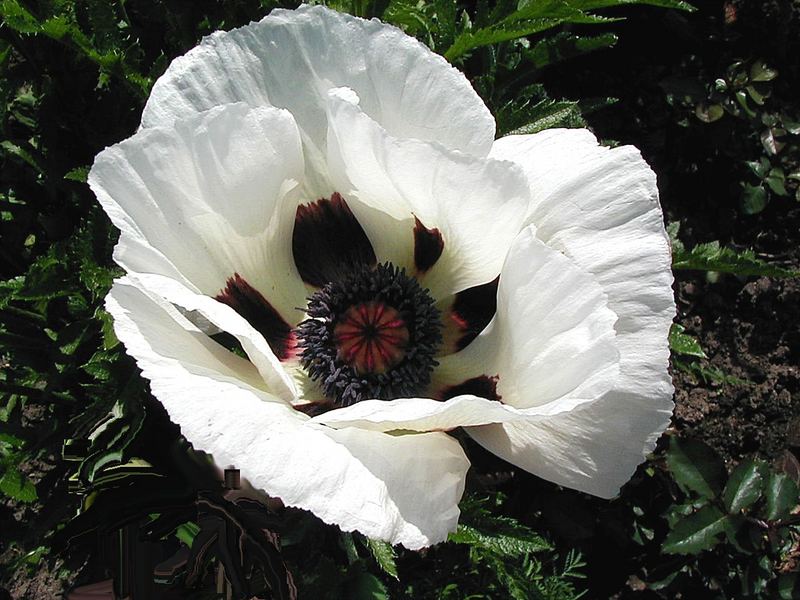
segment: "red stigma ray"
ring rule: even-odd
[[[409,338],[409,332],[404,321],[397,310],[380,302],[372,301],[351,306],[339,320],[334,329],[334,338],[340,359],[349,364],[360,374],[371,373],[384,373],[404,359]]]

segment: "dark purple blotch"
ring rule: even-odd
[[[315,287],[321,287],[332,281],[340,281],[349,274],[363,267],[374,267],[377,262],[376,256],[368,237],[345,201],[339,193],[333,193],[330,199],[324,198],[297,208],[292,241],[293,257],[299,273],[304,282]]]
[[[456,396],[468,394],[500,402],[501,398],[497,391],[497,386],[499,379],[498,375],[492,376],[482,375],[466,380],[459,384],[444,388],[439,395],[441,400],[447,400]]]
[[[414,257],[415,265],[419,273],[426,273],[439,260],[444,248],[444,242],[439,228],[428,229],[415,215],[414,240]]]
[[[214,298],[229,306],[249,322],[251,326],[262,334],[272,350],[280,361],[292,357],[295,349],[295,341],[291,326],[283,319],[275,308],[266,300],[262,294],[236,272],[227,282],[225,288]]]
[[[456,349],[460,350],[466,347],[488,324],[495,315],[497,307],[497,292],[499,281],[499,276],[494,280],[486,284],[473,287],[457,293],[451,309],[452,316],[463,333],[456,343]]]

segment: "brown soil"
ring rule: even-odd
[[[707,383],[679,370],[675,371],[676,393],[675,428],[689,435],[699,437],[715,447],[728,460],[736,461],[745,456],[756,454],[766,458],[778,458],[785,450],[800,447],[800,309],[800,279],[740,278],[728,275],[711,282],[702,274],[684,272],[677,274],[678,322],[698,338],[709,359],[702,362],[744,382],[740,383]],[[749,241],[756,249],[785,257],[783,264],[797,269],[800,265],[800,253],[797,246],[798,210],[786,216],[784,236],[778,235]]]

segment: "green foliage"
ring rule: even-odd
[[[727,273],[744,276],[797,277],[800,273],[771,264],[758,258],[752,250],[737,251],[730,248],[723,247],[717,241],[699,244],[688,250],[678,237],[680,223],[673,223],[668,226],[672,246],[673,264],[673,269],[680,270],[695,270]]]
[[[690,250],[673,247],[673,265],[674,269],[712,271],[735,274],[743,276],[798,277],[798,272],[775,266],[757,258],[751,249],[740,252],[720,246],[719,242],[711,242],[697,245]]]
[[[726,509],[730,514],[735,514],[749,507],[760,498],[763,492],[765,465],[757,461],[743,461],[733,470],[724,489],[722,497]]]
[[[749,60],[735,60],[712,81],[704,82],[695,80],[676,82],[668,88],[668,98],[673,104],[693,113],[696,118],[703,123],[712,124],[724,119],[736,119],[743,138],[749,143],[747,154],[752,157],[740,161],[739,208],[745,214],[750,215],[759,213],[764,210],[771,198],[793,196],[800,201],[800,188],[797,184],[800,174],[797,170],[797,156],[800,151],[800,117],[795,110],[772,102],[773,88],[779,76],[778,71],[771,67],[761,57]]]
[[[725,373],[721,369],[709,364],[705,361],[708,357],[697,339],[686,333],[684,327],[676,323],[671,326],[668,339],[670,349],[672,353],[672,364],[674,368],[689,375],[693,382],[701,381],[707,384],[742,386],[749,385],[749,382]]]
[[[784,519],[788,517],[791,510],[797,505],[798,489],[797,483],[784,473],[773,473],[770,474],[765,487],[766,507],[765,517],[770,520]]]
[[[694,492],[704,498],[712,498],[721,493],[726,475],[724,464],[704,443],[694,440],[686,440],[676,437],[672,437],[667,455],[667,463],[676,481],[688,491]]]
[[[681,355],[703,358],[708,358],[700,345],[697,339],[690,335],[685,333],[685,328],[678,324],[673,324],[670,331],[668,340],[670,349],[674,353]]]
[[[23,502],[31,502],[37,499],[37,492],[33,485],[22,473],[17,470],[16,465],[10,464],[5,469],[3,474],[0,478],[0,492],[13,499]]]
[[[725,531],[728,521],[728,516],[713,506],[705,506],[699,510],[680,520],[675,524],[666,538],[663,546],[664,552],[672,554],[695,554],[711,548],[719,542],[721,534]]]
[[[675,571],[663,580],[651,582],[655,589],[670,589],[675,595],[686,582],[686,576],[707,582],[713,579],[722,588],[747,597],[769,599],[796,589],[796,581],[777,572],[800,531],[791,513],[800,503],[800,488],[787,474],[772,470],[765,462],[755,459],[744,459],[728,474],[719,456],[703,442],[672,437],[666,455],[669,472],[683,491],[666,510],[665,516],[670,528],[660,547],[664,553],[685,557],[677,565],[682,577]],[[716,565],[713,572],[709,572],[709,565]]]
[[[638,3],[633,1],[622,0],[589,1],[581,0],[523,0],[515,6],[501,2],[491,11],[487,24],[482,26],[477,22],[474,26],[471,21],[465,22],[462,30],[443,54],[451,62],[457,61],[470,52],[478,48],[518,39],[540,33],[565,24],[599,24],[611,22],[617,19],[595,15],[591,11],[598,9]],[[689,8],[686,3],[666,0],[656,3],[663,7],[685,9]],[[646,4],[651,2],[640,2]]]
[[[678,358],[673,358],[672,363],[675,368],[689,375],[690,380],[695,384],[701,382],[705,384],[740,386],[748,386],[753,384],[748,380],[739,378],[724,372],[723,370],[704,361],[690,360],[685,360]]]
[[[585,565],[578,552],[570,551],[563,554],[535,528],[505,514],[507,498],[500,492],[477,494],[468,494],[460,506],[462,513],[458,530],[452,533],[448,542],[429,549],[423,557],[403,551],[398,552],[399,581],[391,581],[388,588],[392,598],[428,598],[486,600],[496,598],[568,600],[581,597],[580,585],[584,577],[582,570]]]
[[[397,580],[399,579],[396,562],[396,554],[391,544],[379,540],[367,539],[367,544],[376,563],[384,573]]]
[[[464,512],[457,531],[449,536],[449,542],[468,545],[474,548],[479,548],[494,555],[509,557],[515,557],[552,549],[551,545],[537,533],[511,519],[494,514],[487,509],[488,499],[474,501],[468,501],[463,507]]]
[[[421,40],[465,71],[495,116],[499,135],[534,133],[551,127],[582,127],[586,125],[584,116],[613,103],[614,98],[586,98],[580,101],[551,98],[535,79],[544,69],[552,69],[564,61],[595,51],[609,48],[617,42],[616,34],[606,32],[596,36],[587,36],[559,29],[563,26],[609,24],[620,19],[597,15],[593,11],[633,4],[644,4],[684,10],[691,8],[687,3],[672,0],[633,2],[626,0],[587,1],[581,0],[551,0],[524,2],[501,0],[492,5],[478,4],[474,10],[466,10],[454,0],[434,0],[430,2],[417,2],[413,0],[391,0],[380,17]],[[480,64],[480,70],[472,73],[471,64]]]
[[[142,75],[133,64],[139,57],[119,50],[131,41],[125,29],[116,26],[123,17],[124,8],[120,11],[107,2],[95,0],[86,3],[83,11],[75,4],[67,2],[57,3],[54,11],[39,19],[18,0],[3,0],[0,4],[0,14],[6,26],[23,35],[39,35],[47,37],[62,44],[98,66],[100,71],[99,84],[104,86],[110,76],[119,77],[137,94],[142,98],[146,98],[153,81],[152,77]],[[87,35],[78,24],[79,13],[84,11],[94,31],[94,36]]]
[[[36,488],[19,469],[19,465],[25,455],[23,449],[25,444],[24,440],[10,434],[0,433],[0,493],[22,502],[34,502],[37,498]]]

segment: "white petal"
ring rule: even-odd
[[[474,427],[467,430],[472,437],[490,451],[513,464],[550,481],[604,498],[611,498],[617,494],[621,486],[629,480],[636,467],[653,448],[664,429],[669,425],[672,412],[671,404],[641,395],[628,395],[617,393],[607,395],[597,401],[577,407],[572,411],[543,419]]]
[[[139,288],[131,279],[124,277],[116,281],[106,300],[106,308],[114,318],[115,331],[151,383],[154,394],[160,398],[173,395],[181,397],[183,403],[191,407],[194,401],[191,385],[203,381],[208,395],[234,402],[253,397],[260,402],[283,403],[279,398],[270,393],[257,369],[251,362],[230,352],[212,340],[167,302],[156,295]]]
[[[142,127],[167,124],[187,114],[205,110],[220,104],[243,101],[253,106],[272,105],[290,110],[297,120],[309,146],[324,151],[327,126],[325,116],[326,93],[332,87],[350,87],[359,94],[366,112],[394,135],[434,141],[477,155],[486,155],[494,137],[494,122],[488,110],[461,73],[416,40],[377,20],[367,21],[329,10],[321,6],[304,6],[294,11],[276,10],[261,21],[230,32],[218,32],[204,39],[200,45],[172,63],[165,74],[155,83],[143,115]]]
[[[293,380],[268,345],[262,334],[257,331],[241,316],[232,308],[209,297],[193,292],[175,280],[157,274],[137,274],[129,277],[138,287],[143,288],[152,294],[157,294],[162,298],[186,311],[198,313],[217,328],[236,337],[250,360],[256,367],[263,378],[270,392],[288,402],[295,404],[298,400],[298,391]]]
[[[298,131],[289,113],[273,108],[250,109],[244,104],[223,106],[175,123],[174,127],[146,129],[99,154],[88,178],[91,186],[109,216],[122,233],[114,259],[129,272],[156,273],[176,279],[194,291],[214,297],[236,272],[261,293],[291,326],[301,319],[306,291],[293,264],[291,246],[297,190],[304,169]]]
[[[315,492],[321,509],[331,505],[339,505],[338,510],[346,511],[349,522],[345,522],[343,517],[336,521],[344,530],[357,529],[369,536],[401,544],[413,550],[446,540],[449,533],[455,530],[460,512],[457,505],[464,491],[466,473],[470,465],[458,441],[444,433],[423,433],[395,436],[352,428],[340,429],[324,429],[326,435],[344,446],[354,459],[366,468],[369,474],[343,483],[340,477],[329,476],[323,488],[316,486]],[[317,468],[334,458],[325,451],[320,451],[315,457],[319,463]],[[365,493],[371,488],[381,489],[382,493]],[[348,487],[364,489],[358,494]],[[305,451],[299,444],[295,452]],[[325,519],[317,510],[311,510]]]
[[[452,384],[482,375],[498,378],[497,391],[503,403],[522,409],[533,415],[556,414],[594,400],[613,387],[619,370],[614,328],[617,317],[608,307],[606,296],[593,277],[580,269],[565,256],[548,247],[535,237],[533,228],[529,227],[519,235],[509,253],[500,276],[497,313],[487,328],[462,351],[440,358],[441,365],[435,376],[438,386],[445,382]]]
[[[472,395],[462,395],[443,401],[427,398],[402,398],[389,401],[379,400],[365,400],[344,408],[328,411],[313,418],[312,421],[337,428],[353,427],[377,431],[446,431],[454,428],[513,421],[528,417],[526,412],[498,402]]]
[[[399,436],[353,429],[338,431],[309,422],[308,418],[270,395],[245,383],[258,378],[253,366],[212,342],[176,311],[170,304],[133,286],[128,280],[119,280],[107,299],[107,308],[115,318],[115,330],[149,380],[153,391],[194,447],[211,453],[219,465],[234,464],[253,485],[291,505],[310,510],[327,522],[414,549],[440,542],[455,528],[459,513],[457,504],[463,492],[468,463],[457,441],[440,432]]]
[[[430,289],[434,297],[444,297],[467,288],[493,280],[499,273],[505,256],[521,226],[524,213],[529,201],[527,181],[513,163],[483,159],[452,151],[434,143],[394,137],[361,110],[353,93],[342,89],[331,91],[328,142],[328,162],[332,179],[370,238],[379,261],[389,260],[414,272],[413,251],[415,216],[428,229],[438,229],[444,242],[443,253],[429,270],[417,275],[421,285]]]
[[[608,296],[609,307],[620,316],[615,326],[620,357],[620,375],[613,389],[598,400],[570,412],[534,422],[491,425],[468,430],[483,446],[509,461],[549,480],[607,498],[615,494],[654,445],[671,418],[673,389],[667,368],[669,355],[667,337],[675,309],[671,286],[672,280],[670,256],[654,175],[634,147],[602,148],[587,130],[553,130],[530,136],[513,136],[497,141],[491,155],[515,160],[527,170],[533,199],[528,218],[537,224],[537,235],[549,245],[562,251],[580,266],[593,274]]]
[[[592,276],[582,271],[563,255],[547,247],[535,237],[533,228],[529,227],[519,235],[509,253],[500,278],[497,315],[486,330],[461,352],[440,358],[441,366],[435,371],[433,387],[443,393],[447,387],[478,377],[496,378],[499,400],[464,393],[444,401],[427,398],[406,398],[387,401],[369,400],[318,415],[314,420],[335,427],[356,427],[385,431],[400,430],[433,431],[495,423],[546,421],[551,415],[567,412],[579,405],[596,400],[613,387],[618,374],[618,355],[613,327],[617,317],[607,306],[607,298]]]
[[[616,389],[669,401],[672,394],[671,380],[667,372],[668,354],[667,335],[676,311],[672,289],[671,255],[658,198],[655,176],[636,148],[628,146],[611,149],[598,146],[595,137],[587,130],[551,130],[530,136],[511,136],[497,141],[492,151],[492,155],[516,161],[525,168],[529,178],[532,200],[528,219],[535,223],[537,237],[568,256],[583,269],[593,274],[608,296],[610,308],[620,317],[616,325],[621,358],[621,374]]]

